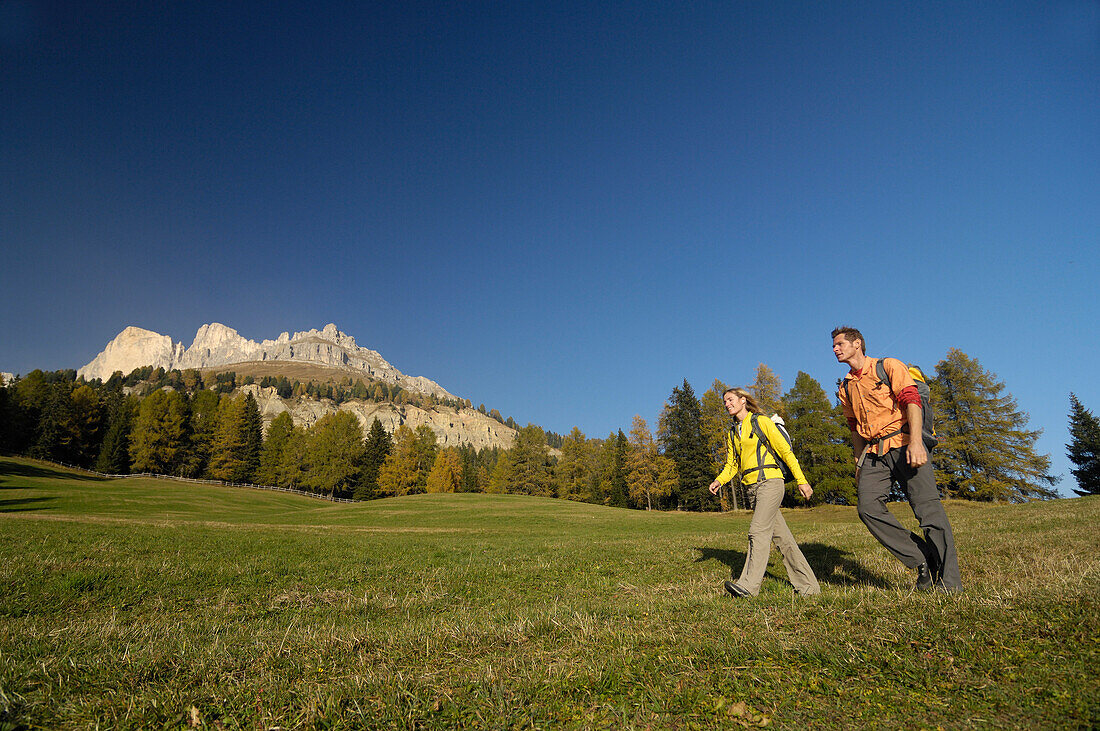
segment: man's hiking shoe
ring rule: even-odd
[[[927,564],[922,563],[917,568],[917,578],[915,586],[916,589],[922,591],[931,591],[933,588],[933,578]]]
[[[732,596],[736,598],[751,598],[752,595],[745,589],[736,584],[735,582],[728,580],[724,582],[725,590]]]

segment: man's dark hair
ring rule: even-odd
[[[839,335],[843,335],[848,342],[853,342],[857,339],[860,341],[862,354],[866,356],[866,341],[860,331],[855,328],[847,326],[841,326],[834,329],[831,336],[834,340]]]

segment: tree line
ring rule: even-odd
[[[939,443],[932,453],[937,482],[945,497],[986,501],[1017,502],[1058,497],[1054,487],[1060,479],[1050,473],[1051,457],[1037,453],[1034,445],[1042,430],[1028,429],[1028,418],[997,376],[959,349],[951,349],[935,368],[935,377],[930,380],[931,400]],[[792,437],[794,451],[815,493],[810,503],[854,504],[856,487],[849,427],[839,404],[810,375],[799,371],[792,389],[782,394],[778,376],[765,364],[758,365],[755,382],[747,387],[768,414],[781,415]],[[720,397],[728,386],[718,381],[698,400],[686,380],[671,395],[660,417],[658,435],[665,454],[675,462],[679,481],[664,499],[665,505],[703,510],[712,499],[706,487],[725,462],[725,437],[730,425]],[[1085,495],[1095,493],[1100,472],[1096,457],[1100,444],[1100,427],[1071,393],[1071,445],[1067,445],[1071,461],[1085,465],[1073,471]],[[720,495],[722,506],[744,506],[744,495],[731,483]],[[788,485],[788,501],[794,505],[795,485]]]
[[[509,449],[440,446],[431,428],[401,426],[391,435],[376,418],[365,434],[356,416],[344,411],[325,416],[308,428],[295,425],[288,412],[278,415],[264,432],[259,409],[250,393],[240,393],[235,373],[203,374],[148,368],[102,382],[77,379],[74,371],[34,372],[0,389],[0,450],[69,463],[111,474],[147,472],[279,486],[334,496],[367,499],[433,492],[517,493],[644,509],[712,510],[747,507],[744,492],[731,482],[715,497],[705,488],[725,463],[725,439],[731,424],[721,399],[728,385],[716,379],[700,398],[686,379],[672,390],[653,432],[643,418],[635,416],[627,435],[620,429],[603,438],[587,438],[578,427],[562,437],[532,424],[517,428],[515,441]],[[940,444],[933,453],[938,483],[946,497],[991,501],[1022,501],[1056,496],[1049,458],[1033,450],[1039,431],[1027,429],[1027,418],[999,380],[974,359],[953,348],[938,365],[930,385]],[[848,427],[839,406],[816,380],[802,371],[784,394],[778,376],[762,363],[749,389],[768,414],[780,414],[791,434],[794,451],[815,492],[811,503],[855,504],[855,485]],[[1100,491],[1100,423],[1071,393],[1069,454],[1082,495]],[[347,382],[335,386],[350,398],[401,395],[395,391]],[[266,378],[260,385],[316,399],[308,384]]]

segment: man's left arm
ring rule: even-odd
[[[909,429],[909,443],[907,449],[907,456],[909,465],[916,468],[928,463],[928,455],[923,443],[922,429],[923,423],[923,417],[920,404],[907,403],[906,412]]]

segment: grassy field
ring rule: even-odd
[[[98,480],[25,460],[0,458],[0,728],[623,728],[1075,728],[1100,726],[1100,497],[1013,506],[948,503],[967,589],[960,595],[914,593],[911,577],[871,539],[851,508],[827,507],[785,513],[824,589],[820,598],[794,596],[776,553],[760,598],[736,601],[722,594],[721,582],[743,563],[749,515],[647,513],[518,496],[426,495],[347,505],[276,493],[143,479]],[[914,527],[911,512],[898,505],[903,521]]]

